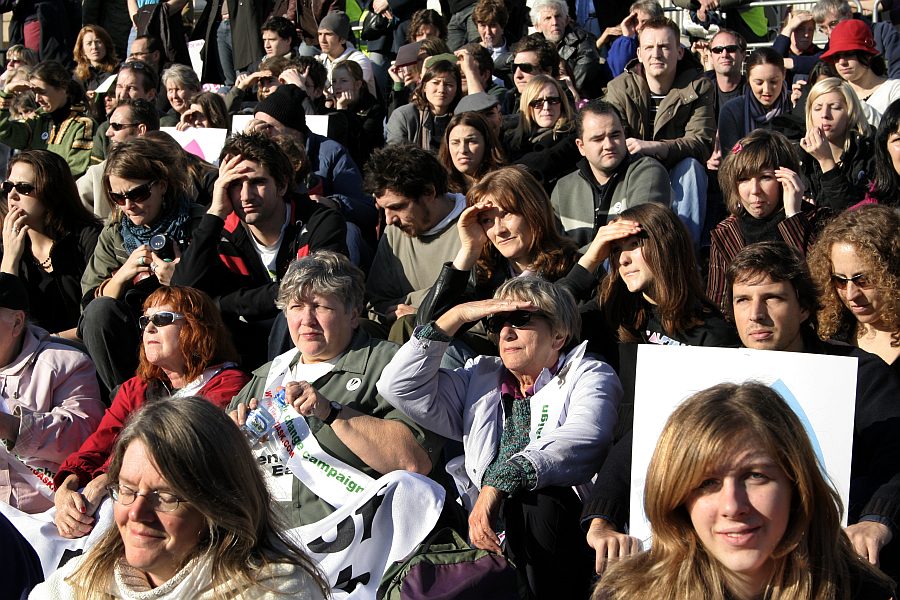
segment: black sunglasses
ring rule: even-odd
[[[4,194],[8,194],[14,188],[19,194],[28,196],[32,195],[35,190],[35,186],[32,184],[24,182],[15,182],[9,180],[1,182],[0,186]]]
[[[724,52],[732,53],[736,53],[740,50],[740,46],[736,45],[726,45],[722,46],[716,46],[709,49],[714,54],[720,54]]]
[[[110,121],[109,123],[109,127],[117,132],[127,128],[134,127],[138,125],[137,123],[130,123],[132,124],[124,123],[118,123]]]
[[[153,323],[155,327],[164,327],[173,324],[176,320],[183,319],[184,315],[180,313],[171,311],[161,311],[150,315],[142,315],[138,321],[139,326],[143,331],[149,323]]]
[[[874,282],[871,280],[870,275],[861,273],[850,277],[845,277],[840,275],[834,274],[831,275],[831,280],[834,287],[842,290],[846,289],[849,283],[852,282],[857,288],[868,289],[874,287]]]
[[[526,74],[532,74],[537,68],[536,66],[529,63],[513,63],[512,67],[512,73],[515,73],[516,70],[520,70]]]
[[[561,104],[561,98],[558,96],[553,96],[549,97],[539,98],[532,100],[529,104],[529,106],[534,109],[539,109],[543,107],[545,103],[551,106],[555,106]]]
[[[150,196],[152,192],[152,187],[157,181],[151,181],[121,193],[113,192],[108,189],[107,193],[110,199],[116,204],[120,206],[124,206],[128,200],[134,203],[140,203],[146,201]]]
[[[485,328],[488,333],[499,334],[503,327],[507,323],[512,327],[517,329],[528,325],[533,318],[540,318],[545,316],[542,312],[533,311],[517,310],[517,311],[498,313],[486,318],[484,321]]]

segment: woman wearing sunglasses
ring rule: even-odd
[[[256,461],[240,431],[223,412],[198,396],[152,402],[136,413],[118,437],[109,469],[108,490],[111,497],[114,524],[103,532],[89,551],[65,564],[36,589],[31,597],[52,598],[152,598],[156,600],[202,600],[273,599],[324,600],[327,587],[311,558],[287,535]]]
[[[85,95],[80,83],[74,80],[72,74],[62,65],[54,61],[45,61],[31,69],[28,82],[8,82],[0,93],[0,141],[14,149],[47,149],[63,157],[69,165],[73,176],[77,178],[84,174],[89,166],[96,123],[89,115],[85,103]],[[25,121],[12,121],[9,108],[13,95],[30,90],[34,92],[40,111]]]
[[[883,206],[863,206],[858,209],[841,213],[825,227],[809,255],[810,269],[818,288],[821,307],[818,314],[818,333],[824,339],[831,338],[854,345],[866,351],[879,356],[900,375],[900,237],[900,215],[895,208]]]
[[[504,132],[503,143],[508,158],[512,163],[526,154],[548,148],[571,136],[573,129],[573,110],[560,82],[547,75],[535,75],[526,85],[521,95],[517,127]]]
[[[85,535],[93,528],[95,510],[106,495],[109,481],[106,476],[115,442],[129,416],[143,404],[150,401],[176,402],[187,396],[201,396],[223,409],[250,379],[232,363],[236,353],[218,310],[212,300],[203,292],[190,288],[173,286],[160,288],[148,297],[139,321],[142,338],[137,374],[122,385],[96,431],[83,443],[80,449],[65,460],[56,475],[56,523],[61,536],[73,538]]]
[[[0,271],[18,276],[28,291],[31,318],[35,324],[56,335],[75,339],[81,304],[81,278],[94,252],[101,227],[99,222],[82,204],[68,165],[63,158],[46,150],[26,150],[12,158],[7,180],[1,184],[5,199],[0,207],[5,216],[3,220]]]
[[[191,233],[205,213],[204,208],[191,202],[186,194],[189,184],[188,170],[182,156],[170,153],[167,146],[147,137],[139,137],[114,145],[107,159],[103,180],[113,213],[100,235],[96,249],[81,281],[83,314],[78,330],[95,362],[102,381],[111,390],[131,377],[137,364],[135,349],[139,343],[136,312],[148,294],[160,286],[169,284],[182,253],[191,238]]]
[[[464,457],[448,464],[469,513],[469,540],[479,548],[508,555],[517,565],[521,589],[529,588],[531,597],[586,598],[593,572],[593,558],[579,526],[581,502],[572,488],[589,482],[610,445],[623,389],[611,367],[584,354],[585,344],[577,344],[580,316],[574,299],[566,289],[535,276],[521,276],[505,282],[491,299],[458,304],[433,321],[416,329],[413,338],[401,348],[383,372],[377,386],[382,396],[426,429],[464,444]],[[452,337],[463,327],[484,318],[499,347],[499,357],[480,356],[455,371],[438,367]],[[506,529],[505,550],[496,532]],[[504,524],[498,521],[502,509]]]

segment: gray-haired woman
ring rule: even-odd
[[[612,439],[622,387],[611,367],[584,354],[585,344],[576,344],[581,319],[571,293],[538,277],[524,276],[506,281],[491,299],[456,305],[431,323],[418,327],[412,339],[404,345],[383,372],[377,387],[383,397],[419,424],[447,438],[462,441],[464,449],[463,465],[453,460],[448,466],[470,507],[469,540],[477,547],[501,553],[499,515],[502,506],[506,537],[506,552],[518,565],[520,575],[535,597],[586,597],[594,566],[578,522],[581,503],[572,487],[587,483],[601,464]],[[451,337],[465,324],[485,318],[487,331],[496,336],[500,357],[480,356],[462,368],[451,370],[438,368]]]

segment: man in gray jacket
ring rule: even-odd
[[[577,170],[558,181],[551,198],[554,210],[561,221],[567,235],[573,239],[583,248],[591,243],[598,229],[609,222],[625,209],[646,202],[658,202],[669,207],[672,194],[668,171],[656,158],[629,154],[624,128],[616,109],[603,100],[592,100],[576,116],[576,145],[583,158],[577,165]]]

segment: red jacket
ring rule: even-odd
[[[62,464],[54,480],[55,486],[59,487],[69,474],[78,475],[79,487],[84,486],[98,475],[107,471],[113,447],[128,417],[143,404],[146,399],[148,384],[137,377],[133,377],[122,384],[111,405],[106,411],[96,431],[86,439],[77,452],[71,454]],[[216,375],[200,390],[199,394],[218,406],[224,409],[249,380],[248,376],[237,368],[227,368]]]

